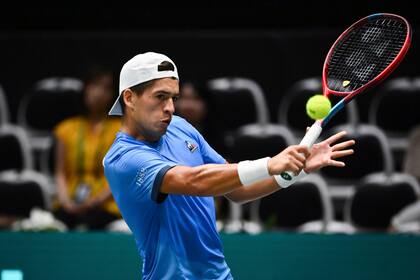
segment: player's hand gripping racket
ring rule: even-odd
[[[332,118],[339,111],[348,103],[360,93],[384,80],[398,65],[402,60],[410,47],[411,39],[411,28],[407,20],[398,15],[383,13],[378,13],[366,17],[356,22],[343,32],[331,47],[324,62],[322,81],[323,95],[328,98],[331,95],[344,97],[335,104],[324,119],[316,121],[307,132],[299,145],[312,146],[319,136],[322,130]],[[282,178],[286,180],[292,180],[293,172],[281,173]]]

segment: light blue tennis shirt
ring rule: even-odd
[[[139,253],[143,261],[143,279],[201,279],[233,279],[224,257],[222,245],[216,226],[214,198],[184,195],[164,194],[159,191],[165,173],[174,165],[195,166],[210,163],[225,163],[224,159],[208,145],[200,133],[183,118],[174,116],[166,132],[159,141],[154,143],[138,140],[120,131],[104,159],[105,174],[116,202],[124,219],[133,233],[135,238]]]

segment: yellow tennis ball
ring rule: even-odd
[[[331,103],[329,99],[323,95],[319,94],[313,96],[309,98],[306,104],[306,111],[309,117],[315,120],[323,119],[326,115],[327,116],[331,108]]]

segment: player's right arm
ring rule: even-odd
[[[164,176],[160,190],[161,193],[172,194],[182,194],[204,196],[216,196],[226,194],[243,187],[238,172],[238,164],[206,164],[194,167],[182,166],[176,166],[168,170]],[[303,169],[305,161],[305,157],[309,155],[307,146],[292,145],[287,148],[277,155],[269,159],[267,165],[269,175],[276,175],[286,171],[298,173]]]

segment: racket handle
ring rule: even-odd
[[[308,147],[309,148],[313,145],[318,138],[322,131],[321,123],[320,121],[316,121],[310,128],[306,133],[302,140],[301,139],[300,145],[304,145]],[[295,176],[293,172],[288,171],[283,173],[279,175],[275,175],[274,177],[278,184],[283,188],[285,188],[289,186],[299,179],[305,176],[306,174],[302,169],[301,173],[296,176]]]
[[[306,133],[302,140],[301,139],[300,145],[304,145],[308,147],[309,148],[313,145],[320,135],[322,131],[321,123],[318,121],[316,121],[310,128]]]

